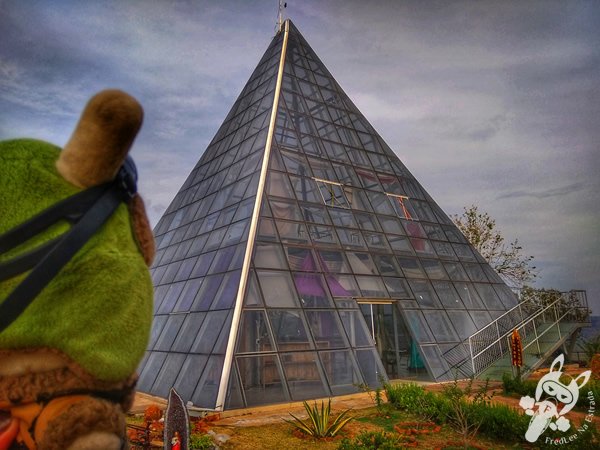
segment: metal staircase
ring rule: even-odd
[[[448,378],[462,378],[475,377],[495,379],[501,379],[503,373],[511,371],[510,344],[510,336],[515,328],[521,336],[523,348],[524,375],[536,369],[545,359],[566,342],[577,329],[590,325],[586,291],[575,290],[561,293],[561,297],[548,304],[539,304],[532,298],[520,303],[497,318],[492,322],[444,354],[444,356],[450,367],[444,375]]]

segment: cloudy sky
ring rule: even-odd
[[[474,203],[494,217],[507,240],[518,238],[526,253],[533,255],[540,274],[537,286],[587,289],[596,313],[600,313],[600,180],[600,3],[596,1],[444,1],[288,0],[286,16],[291,18],[349,96],[447,214],[460,213],[463,207]],[[149,0],[87,1],[0,0],[0,139],[28,136],[65,145],[87,98],[105,87],[120,87],[138,98],[146,110],[145,123],[132,152],[140,170],[141,186],[154,225],[210,141],[274,35],[278,0],[153,1]]]

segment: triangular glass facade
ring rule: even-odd
[[[184,399],[204,408],[227,409],[357,392],[364,385],[374,386],[388,378],[424,378],[441,381],[454,378],[467,356],[464,340],[518,303],[516,297],[467,241],[357,109],[291,22],[286,20],[285,29],[276,35],[219,131],[155,228],[159,250],[152,270],[155,287],[155,318],[151,342],[140,370],[139,390],[164,397],[173,385]]]

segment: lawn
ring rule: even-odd
[[[250,450],[263,449],[292,450],[316,449],[331,450],[337,449],[344,438],[352,438],[365,431],[385,431],[396,434],[400,434],[393,428],[397,426],[406,433],[418,428],[417,422],[421,424],[421,429],[429,432],[411,435],[414,439],[414,444],[405,448],[440,449],[449,450],[457,448],[463,449],[461,436],[447,426],[443,426],[436,432],[424,421],[411,414],[393,410],[389,414],[381,415],[375,406],[367,409],[352,412],[354,419],[334,438],[317,439],[302,436],[293,430],[293,426],[284,422],[254,427],[213,426],[213,430],[218,433],[224,433],[232,437],[220,447],[224,450],[233,449],[246,449]],[[498,443],[484,438],[477,438],[473,443],[477,445],[470,448],[493,449],[512,449],[527,448],[519,445]]]

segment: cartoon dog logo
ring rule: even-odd
[[[591,370],[583,372],[576,378],[571,380],[569,384],[564,384],[560,379],[564,362],[564,355],[560,354],[553,362],[548,373],[540,379],[536,388],[535,399],[528,396],[522,397],[519,404],[524,409],[526,414],[532,416],[525,438],[529,442],[535,442],[544,431],[549,427],[553,430],[567,431],[571,426],[569,420],[563,416],[575,406],[579,397],[579,391],[588,381],[591,375]],[[560,404],[564,405],[559,410]]]

